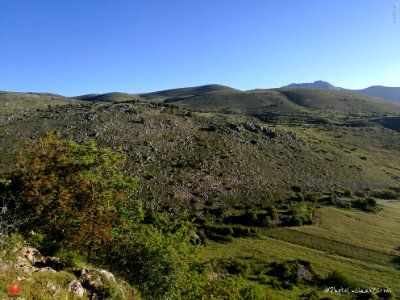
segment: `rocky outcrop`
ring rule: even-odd
[[[31,281],[33,273],[39,272],[52,273],[45,277],[49,279],[41,286],[45,292],[51,294],[54,299],[59,299],[62,292],[71,294],[74,299],[93,299],[91,300],[113,299],[114,294],[119,299],[139,299],[139,297],[126,296],[126,283],[117,281],[114,275],[108,271],[94,268],[81,268],[77,270],[66,270],[60,259],[56,257],[47,257],[42,255],[38,250],[28,244],[11,251],[14,257],[13,261],[4,261],[0,256],[0,270],[6,272],[12,270],[24,275],[16,277],[16,281],[21,283],[27,281]],[[64,287],[58,283],[51,280],[53,273],[57,277],[57,273],[64,273],[65,277],[71,279]]]

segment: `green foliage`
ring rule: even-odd
[[[279,216],[277,208],[273,205],[270,205],[266,207],[266,212],[269,217],[271,217],[272,220],[274,220],[278,219],[278,215]]]
[[[250,266],[246,261],[235,258],[228,258],[224,259],[220,258],[215,258],[211,260],[211,265],[214,272],[221,273],[229,273],[227,274],[246,276],[250,271]]]
[[[287,221],[290,225],[297,226],[309,224],[313,224],[314,220],[314,216],[313,216],[315,209],[316,208],[312,205],[307,203],[301,202],[291,202],[290,205],[289,213],[289,217]]]
[[[113,152],[108,148],[100,149],[93,140],[81,145],[74,142],[61,140],[52,133],[48,133],[35,144],[26,144],[20,151],[17,168],[12,177],[15,205],[21,215],[31,215],[35,221],[28,222],[22,229],[24,233],[33,232],[42,236],[40,241],[42,250],[53,252],[61,248],[71,248],[91,257],[106,243],[111,240],[109,230],[116,217],[116,207],[119,203],[129,201],[136,184],[133,178],[125,175],[121,168],[125,160],[125,156],[121,153]]]
[[[380,210],[377,203],[375,199],[371,197],[367,197],[369,198],[355,200],[351,202],[352,207],[359,209],[363,211],[370,212],[377,212]]]
[[[339,255],[344,257],[348,257],[356,259],[360,259],[372,263],[389,266],[392,266],[392,261],[396,257],[390,254],[366,248],[344,243],[332,240],[328,238],[290,229],[291,228],[285,228],[279,227],[277,228],[269,229],[265,231],[265,234],[273,238],[289,242],[295,244]]]
[[[15,249],[18,249],[24,245],[24,241],[23,236],[15,232],[10,234],[2,236],[2,243],[0,243],[0,261],[3,260],[8,261],[15,262]]]
[[[329,275],[325,278],[324,282],[327,287],[334,287],[338,289],[343,288],[348,288],[352,289],[357,288],[358,284],[353,280],[349,278],[345,275],[335,270],[328,274]]]
[[[268,274],[275,276],[281,283],[282,288],[286,288],[284,287],[288,285],[290,290],[291,284],[298,284],[301,282],[306,280],[311,281],[311,279],[314,279],[315,275],[314,271],[312,269],[311,265],[308,261],[300,260],[294,260],[292,261],[288,261],[280,263],[272,263],[269,270]]]
[[[206,237],[214,241],[225,242],[230,241],[232,240],[232,236],[235,232],[232,226],[226,225],[205,224],[200,227],[203,231]]]
[[[389,200],[394,199],[400,199],[400,191],[394,188],[394,189],[381,190],[375,191],[371,193],[371,196],[377,198],[385,199]]]
[[[233,226],[232,227],[233,231],[232,236],[235,237],[253,237],[257,236],[257,232],[254,228],[242,226],[240,225],[235,225]]]
[[[192,273],[188,284],[188,288],[182,296],[182,299],[191,299],[195,300],[200,299],[207,299],[252,300],[259,300],[272,299],[264,288],[239,276],[232,275],[214,280],[207,280],[204,274],[200,274]]]
[[[185,288],[189,267],[196,253],[192,238],[195,229],[185,216],[173,219],[163,217],[153,211],[147,213],[151,216],[152,224],[144,224],[146,212],[142,202],[133,199],[132,194],[136,184],[133,178],[125,175],[121,168],[126,156],[108,149],[100,149],[93,141],[80,145],[71,141],[64,141],[49,133],[35,145],[27,144],[21,151],[17,169],[12,175],[12,185],[10,190],[14,196],[15,205],[21,215],[31,213],[36,218],[21,228],[26,238],[47,252],[53,254],[57,251],[66,267],[71,269],[80,266],[83,256],[90,261],[111,268],[130,282],[138,285],[144,295],[152,299],[176,299]],[[117,299],[121,297],[111,284],[103,291],[105,296]]]
[[[160,224],[156,226],[152,224],[141,224],[134,220],[125,218],[130,215],[126,213],[125,217],[121,217],[118,223],[113,226],[112,230],[112,234],[114,241],[111,248],[105,254],[108,266],[129,281],[138,285],[142,293],[151,299],[176,299],[186,288],[188,272],[196,254],[196,247],[191,241],[194,231],[192,223],[178,218],[174,220],[159,220]]]
[[[319,296],[317,291],[313,290],[313,291],[308,292],[301,295],[300,296],[299,298],[302,299],[313,300],[317,300],[322,299]],[[326,298],[325,298],[326,300],[328,299]]]
[[[348,189],[346,190],[345,190],[343,194],[345,197],[352,198],[354,195],[352,190]]]
[[[83,267],[87,267],[88,263],[84,257],[75,251],[69,249],[67,250],[62,250],[55,253],[55,256],[59,258],[61,262],[65,269],[70,270],[75,270]]]

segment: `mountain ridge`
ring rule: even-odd
[[[400,103],[400,87],[391,87],[379,85],[375,85],[362,89],[348,89],[340,87],[335,86],[325,81],[319,80],[312,83],[293,83],[280,88],[312,88],[333,90],[337,90],[360,94],[380,98],[394,102]]]

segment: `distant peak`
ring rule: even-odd
[[[318,80],[311,83],[293,83],[286,86],[281,87],[284,88],[311,88],[324,89],[337,90],[341,88],[338,88],[328,82],[320,80]]]

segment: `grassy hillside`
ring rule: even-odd
[[[324,207],[317,210],[317,224],[291,228],[279,228],[262,231],[261,237],[256,238],[236,239],[232,242],[227,244],[211,243],[205,250],[203,258],[207,260],[217,256],[231,259],[239,259],[249,264],[256,273],[268,274],[269,265],[274,262],[282,262],[295,259],[300,260],[310,261],[319,275],[323,276],[335,270],[346,274],[363,286],[368,288],[386,286],[391,288],[394,293],[398,295],[400,291],[398,267],[399,243],[398,223],[400,202],[394,201],[380,200],[383,210],[377,214],[368,214],[355,211]],[[274,299],[296,299],[307,291],[307,287],[288,289],[273,289]],[[249,272],[248,276],[254,280],[262,278],[261,282],[273,282],[262,276]],[[341,299],[346,296],[338,294],[334,295],[324,293],[321,288],[319,297],[335,296]]]
[[[300,227],[293,229],[317,236],[325,237],[335,241],[357,246],[395,255],[400,255],[400,233],[398,230],[398,224],[400,213],[400,202],[391,200],[382,200],[378,203],[382,206],[382,211],[377,214],[370,214],[357,211],[345,210],[329,207],[325,207],[318,210],[316,214],[316,224]],[[360,235],[361,231],[365,234]]]
[[[13,114],[20,114],[26,112],[33,112],[38,109],[48,108],[48,106],[63,105],[77,103],[77,101],[58,95],[47,93],[24,93],[4,92],[0,92],[0,118],[5,116],[9,116]]]
[[[378,98],[339,91],[315,89],[281,89],[280,92],[285,95],[288,99],[297,104],[313,110],[329,110],[354,113],[373,113],[377,114],[382,113],[400,113],[400,106]]]
[[[283,262],[291,260],[299,259],[312,262],[313,267],[321,276],[325,276],[334,270],[338,270],[357,280],[361,284],[367,288],[390,287],[395,295],[400,294],[400,287],[399,283],[400,277],[398,271],[394,268],[350,258],[346,258],[341,256],[291,243],[277,239],[266,237],[260,237],[258,238],[245,238],[236,239],[232,242],[227,244],[211,243],[205,250],[204,259],[209,260],[216,256],[233,259],[240,259],[250,264],[255,268],[261,269],[261,274],[268,270],[268,265],[274,262]],[[290,289],[271,289],[273,294],[271,299],[299,299],[299,296],[307,293],[312,287],[303,286]],[[353,299],[344,295],[323,293],[323,289],[319,289],[318,297],[335,297],[332,299]],[[271,282],[272,276],[261,277],[264,282]],[[250,274],[249,278],[260,278]]]
[[[197,95],[201,95],[213,92],[224,91],[238,91],[234,89],[226,86],[213,84],[209,85],[194,87],[182,88],[166,90],[149,93],[140,94],[141,97],[148,100],[157,100],[174,99],[178,99],[182,97],[184,98],[193,96]]]
[[[113,93],[99,94],[89,94],[80,96],[72,97],[75,99],[94,102],[117,102],[136,99],[140,97],[134,94],[123,93],[115,92],[111,92]]]
[[[136,99],[151,100],[156,101],[160,101],[168,99],[179,99],[189,97],[196,95],[200,95],[218,91],[236,91],[235,89],[225,86],[219,85],[213,84],[215,85],[209,85],[194,87],[173,89],[154,92],[149,93],[133,94],[115,92],[102,94],[90,94],[72,97],[72,98],[86,101],[99,102],[118,102]]]
[[[285,89],[257,90],[244,92],[236,91],[227,91],[217,92],[210,94],[200,95],[185,99],[170,100],[169,103],[173,103],[184,107],[206,111],[231,112],[256,114],[267,113],[312,113],[329,112],[359,114],[383,114],[400,113],[400,106],[377,98],[339,91],[316,89],[292,88],[294,89]]]
[[[400,148],[396,132],[380,127],[355,128],[338,126],[329,127],[328,132],[325,125],[280,125],[264,123],[247,116],[225,115],[209,113],[194,113],[158,104],[143,102],[111,104],[90,103],[51,108],[26,118],[17,119],[0,127],[0,149],[3,154],[0,160],[1,169],[10,170],[17,149],[24,139],[35,139],[50,130],[58,130],[66,137],[80,142],[92,137],[101,144],[115,147],[121,146],[130,158],[128,169],[141,176],[141,196],[170,204],[196,207],[210,201],[218,204],[227,203],[261,203],[271,201],[279,194],[290,194],[294,185],[305,191],[332,191],[338,189],[360,190],[367,188],[379,188],[396,185],[400,174],[398,155]],[[349,138],[339,143],[338,132]]]
[[[350,91],[353,92],[371,96],[373,97],[377,97],[385,99],[399,103],[400,101],[400,88],[398,87],[394,87],[376,86],[372,86],[365,89],[359,90],[354,90]]]

